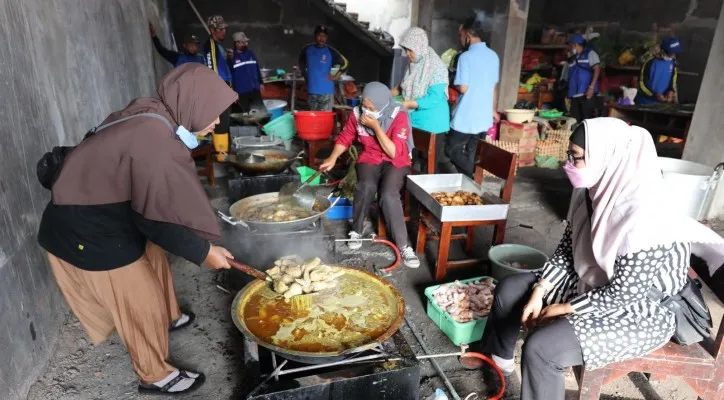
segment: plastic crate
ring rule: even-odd
[[[353,204],[348,199],[344,198],[340,198],[340,199],[335,205],[335,206],[327,210],[326,213],[327,218],[331,220],[344,220],[351,219],[353,215]],[[334,203],[337,198],[335,197],[331,197],[329,202]]]
[[[433,292],[442,285],[435,285],[425,289],[424,293],[427,299],[427,315],[450,339],[458,347],[462,342],[467,344],[481,340],[487,321],[487,316],[481,319],[462,323],[455,321],[450,314],[440,308],[433,299]],[[487,276],[482,276],[465,280],[460,280],[461,283],[468,283],[477,282],[490,278]]]
[[[305,166],[297,166],[296,169],[300,176],[300,181],[303,183],[309,178],[317,172],[315,169]],[[312,186],[316,186],[320,184],[321,176],[316,177],[309,185]]]

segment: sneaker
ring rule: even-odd
[[[418,268],[420,265],[420,261],[412,247],[408,245],[401,249],[401,254],[402,260],[405,266],[409,268]]]
[[[352,232],[349,232],[349,238],[352,240],[347,242],[347,245],[350,250],[357,250],[361,248],[362,246],[362,241],[358,240],[362,238],[362,235],[361,235],[354,231],[350,231]]]

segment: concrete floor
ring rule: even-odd
[[[176,257],[172,257],[175,285],[182,307],[193,310],[198,317],[190,328],[170,334],[171,357],[177,365],[204,372],[208,378],[206,384],[196,392],[184,397],[190,399],[240,399],[249,387],[243,376],[242,337],[231,321],[230,310],[233,295],[219,289],[217,285],[234,290],[239,286],[239,280],[224,273],[219,274],[205,267],[200,268]],[[136,393],[137,381],[124,348],[117,337],[98,346],[92,346],[75,316],[69,314],[62,331],[55,355],[28,395],[28,400],[71,399],[143,399]],[[522,169],[516,181],[505,242],[530,245],[550,254],[555,248],[564,228],[562,220],[568,206],[570,186],[561,171]],[[424,288],[433,284],[432,269],[423,257],[422,267],[416,270],[399,267],[388,279],[400,289],[407,303],[407,315],[426,343],[431,353],[452,353],[457,349],[426,315],[422,294]],[[694,393],[677,379],[649,383],[642,374],[633,374],[606,387],[602,399],[695,399]],[[454,357],[439,360],[462,399],[472,392],[480,393],[480,399],[498,389],[495,381],[484,382],[482,373],[464,371]],[[373,245],[358,252],[341,251],[338,257],[351,265],[368,266],[373,262],[380,266],[390,262],[392,256],[389,250]],[[437,387],[444,387],[430,364],[424,361],[420,388],[420,399],[429,398]],[[233,230],[226,229],[225,244],[242,260],[251,254],[240,254],[243,242]],[[449,280],[487,274],[487,265],[451,272]],[[492,229],[482,229],[475,253],[485,254],[489,246]],[[506,399],[519,398],[519,372],[510,381]],[[228,206],[223,190],[215,190],[211,195],[214,206],[221,209]],[[424,354],[407,327],[403,325],[402,331],[417,354]],[[326,222],[325,229],[341,236],[347,227],[343,224]],[[566,382],[569,398],[576,398],[577,384],[570,373]],[[427,257],[432,258],[435,250],[428,245]],[[486,186],[495,191],[495,183]],[[522,225],[531,225],[534,229],[525,229]],[[409,231],[417,232],[412,225]]]

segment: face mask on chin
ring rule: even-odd
[[[196,136],[180,124],[176,132],[176,134],[186,146],[188,148],[192,150],[199,146],[199,142]]]

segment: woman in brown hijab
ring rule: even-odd
[[[197,144],[194,136],[209,134],[218,122],[218,117],[238,96],[212,71],[202,65],[190,63],[175,69],[162,79],[158,88],[159,98],[142,98],[134,100],[124,109],[110,115],[102,124],[114,123],[83,140],[66,158],[57,180],[52,187],[52,200],[46,208],[40,225],[39,243],[47,251],[50,264],[62,293],[95,344],[100,343],[117,331],[128,351],[140,381],[139,392],[178,394],[197,389],[204,381],[204,374],[179,370],[168,363],[168,331],[190,325],[194,314],[181,312],[176,299],[165,250],[199,265],[203,263],[215,269],[230,268],[226,258],[232,255],[225,249],[209,242],[220,238],[220,230],[205,192],[199,181],[189,149]]]

